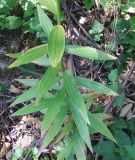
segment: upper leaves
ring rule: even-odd
[[[51,21],[44,11],[43,11],[39,5],[37,5],[37,8],[39,20],[41,26],[43,30],[47,36],[48,38],[53,28],[53,25]]]
[[[51,32],[51,33],[48,40],[48,47],[49,57],[51,61],[53,67],[57,66],[60,62],[64,52],[65,46],[65,33],[64,28],[60,25],[56,25]]]
[[[8,67],[11,68],[16,67],[21,65],[29,63],[35,60],[48,53],[48,47],[45,43],[44,45],[41,45],[28,50],[28,51],[20,55],[17,59],[18,60],[16,60]]]
[[[50,11],[56,15],[60,14],[59,13],[58,2],[59,4],[58,0],[39,0],[40,3],[42,3],[40,4],[44,6]]]
[[[94,60],[114,60],[117,58],[113,56],[102,51],[98,50],[94,48],[81,46],[73,45],[68,45],[67,44],[66,49],[65,51],[71,54],[86,58],[88,58]]]

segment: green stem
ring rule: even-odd
[[[61,17],[60,4],[60,0],[57,0],[57,12],[58,10],[57,17],[57,24],[59,24],[60,26],[61,22],[61,18],[59,17]]]

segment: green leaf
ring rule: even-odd
[[[54,68],[49,68],[45,74],[43,76],[39,83],[37,93],[36,100],[38,103],[41,98],[42,100],[42,97],[46,94],[48,90],[55,82],[57,74],[58,67]]]
[[[116,95],[114,96],[118,95],[118,94],[109,88],[105,86],[104,86],[101,84],[95,81],[90,80],[82,77],[75,77],[76,83],[81,86],[88,88],[94,91],[97,91],[103,94],[112,95]]]
[[[15,149],[14,157],[15,155],[16,159],[18,159],[22,157],[23,153],[23,149],[18,147]]]
[[[72,100],[71,101],[69,96],[68,98],[69,106],[72,114],[73,116],[73,118],[75,122],[77,128],[80,134],[80,135],[91,151],[92,151],[92,148],[90,139],[90,135],[88,127],[86,121],[83,119],[81,114],[78,110],[78,106],[75,105]]]
[[[42,3],[40,4],[44,6],[50,11],[56,15],[58,15],[58,11],[59,13],[58,8],[58,4],[57,0],[39,0],[40,3]]]
[[[115,100],[113,103],[113,107],[115,108],[116,107],[122,108],[124,106],[125,98],[125,92],[123,91]]]
[[[15,81],[17,81],[22,84],[26,86],[30,86],[29,87],[36,85],[36,83],[40,80],[38,79],[15,79]]]
[[[90,9],[95,5],[94,0],[84,0],[84,4],[86,8],[86,9]]]
[[[75,133],[73,137],[74,145],[74,149],[73,149],[76,155],[77,159],[78,160],[86,160],[86,151],[87,153],[86,147],[84,142],[80,136],[79,133]]]
[[[94,151],[100,155],[102,155],[104,159],[105,160],[114,160],[118,157],[115,156],[115,149],[116,147],[115,146],[112,142],[108,141],[102,141],[100,142],[96,145],[94,147]]]
[[[45,57],[44,55],[43,57],[41,57],[33,61],[33,63],[38,64],[36,65],[48,67],[51,66],[51,62],[50,62],[49,58]]]
[[[65,89],[61,89],[60,92],[59,90],[56,96],[53,100],[52,103],[51,103],[49,108],[45,116],[44,117],[42,124],[42,128],[41,129],[42,133],[44,133],[48,130],[50,126],[56,118],[63,106],[64,102],[64,97],[65,99],[64,93],[65,95]]]
[[[128,153],[128,154],[133,160],[135,157],[135,145],[125,145],[124,147]]]
[[[75,127],[73,120],[70,120],[69,122],[65,124],[66,125],[62,128],[61,132],[58,137],[56,141],[56,144],[62,140],[65,136],[69,134],[71,130]]]
[[[114,142],[116,142],[113,136],[105,124],[97,118],[96,117],[95,115],[89,112],[89,118],[91,125],[90,127],[92,127],[98,132],[102,134],[108,138],[109,139],[113,141]]]
[[[95,34],[100,34],[103,30],[104,29],[103,24],[102,24],[96,20],[95,20],[93,24],[92,25],[92,32]]]
[[[130,138],[128,134],[122,130],[118,129],[119,130],[115,131],[114,135],[118,145],[120,146],[123,145],[130,145],[132,143]]]
[[[113,70],[109,73],[108,77],[111,82],[115,82],[117,80],[118,76],[118,71],[119,70],[115,69]]]
[[[25,5],[24,6],[24,15],[23,16],[24,18],[29,17],[34,15],[34,11],[35,7],[34,3],[30,1],[26,1]]]
[[[4,54],[7,56],[13,58],[20,58],[18,57],[22,54],[18,53],[7,53],[9,54]]]
[[[68,96],[70,100],[73,105],[79,112],[85,121],[89,124],[90,124],[89,119],[87,114],[87,110],[83,99],[82,96],[77,87],[74,79],[66,73],[65,72],[63,76],[65,84],[66,91],[67,89]]]
[[[65,33],[64,28],[60,25],[56,25],[53,29],[49,37],[48,42],[48,47],[49,57],[51,61],[53,67],[57,66],[60,62],[64,52],[65,46]]]
[[[58,158],[58,160],[64,160],[65,158],[69,158],[68,157],[72,152],[74,144],[72,141],[66,145],[63,150],[59,153]]]
[[[20,17],[12,16],[10,16],[5,19],[5,24],[6,28],[11,29],[15,29],[21,26],[23,23],[22,19],[18,18]]]
[[[17,59],[17,60],[12,63],[9,67],[10,68],[16,67],[21,65],[29,63],[48,53],[48,47],[45,43],[44,45],[42,45],[35,47],[20,55]]]
[[[39,5],[37,5],[38,16],[39,18],[40,24],[44,32],[47,36],[48,38],[53,28],[53,25],[51,21],[44,11],[43,11]]]
[[[43,146],[45,149],[48,145],[54,138],[58,133],[60,131],[61,127],[64,122],[65,118],[67,114],[67,110],[64,108],[63,108],[58,115],[56,119],[51,127],[48,132],[45,138],[45,140]]]
[[[28,114],[40,111],[43,111],[47,109],[51,106],[52,102],[54,99],[55,98],[48,98],[50,99],[46,99],[40,102],[36,105],[36,103],[35,102],[27,105],[22,108],[11,115],[14,116],[19,116]]]
[[[87,58],[94,60],[113,60],[117,59],[117,58],[113,56],[102,51],[98,50],[94,48],[81,46],[73,45],[67,45],[65,51],[71,54],[82,57]]]
[[[26,101],[30,100],[36,96],[36,94],[37,86],[34,86],[30,88],[18,97],[10,106],[12,106],[16,105],[20,103],[22,103]]]

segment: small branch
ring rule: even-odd
[[[79,39],[83,41],[90,46],[91,46],[97,49],[102,50],[104,49],[100,46],[100,45],[95,42],[84,28],[78,21],[76,18],[71,12],[68,8],[66,4],[66,0],[63,0],[62,5],[66,13],[67,17],[66,22],[67,20],[68,25],[70,25],[76,35]],[[83,35],[82,36],[79,30],[73,25],[72,20],[73,19],[74,21],[80,28],[86,36],[85,38]]]

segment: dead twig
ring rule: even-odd
[[[97,49],[103,50],[103,48],[98,44],[94,41],[85,29],[78,21],[76,18],[71,12],[68,8],[66,4],[66,0],[64,0],[62,3],[62,5],[66,13],[67,17],[66,22],[67,20],[68,26],[69,24],[78,38],[79,39],[83,41],[90,46],[91,46]],[[83,36],[77,28],[73,25],[72,20],[76,23],[85,35],[86,37]]]

